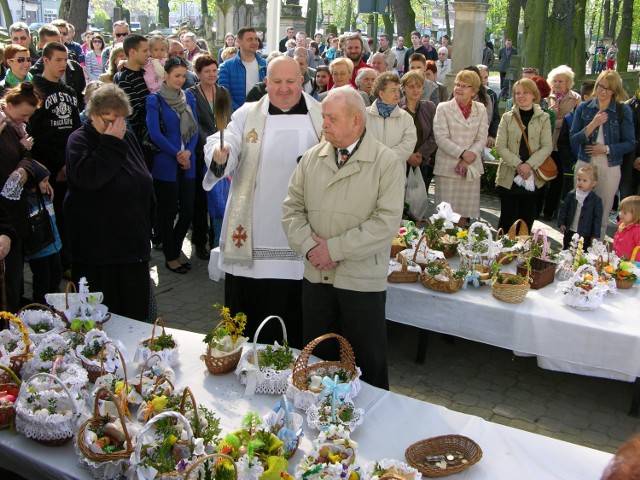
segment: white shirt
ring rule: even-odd
[[[260,82],[259,71],[259,65],[256,59],[250,62],[242,61],[246,71],[245,97],[249,92],[256,84]]]

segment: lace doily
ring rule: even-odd
[[[11,357],[20,355],[26,352],[26,346],[22,334],[15,332],[15,333],[9,329],[0,330],[0,364],[9,368],[11,361]],[[8,351],[11,345],[12,350]]]
[[[351,418],[347,421],[343,421],[337,415],[335,423],[331,418],[331,406],[324,403],[320,405],[312,405],[307,411],[307,422],[309,427],[321,430],[332,425],[340,425],[352,432],[363,422],[365,411],[360,408],[356,408],[352,401],[346,401],[341,404],[341,407],[346,407],[352,411]]]
[[[588,265],[583,265],[577,270],[569,280],[558,283],[556,291],[564,294],[563,299],[564,303],[579,310],[593,310],[597,308],[601,305],[606,294],[612,292],[616,292],[615,286],[611,286],[611,282],[601,280],[594,266]],[[590,279],[584,279],[587,274],[591,275]]]
[[[251,348],[242,355],[235,372],[240,380],[241,384],[246,385],[245,395],[253,395],[254,393],[263,394],[281,395],[287,391],[288,379],[292,373],[292,369],[280,370],[275,370],[272,368],[256,367],[253,362],[255,350]],[[258,352],[265,349],[259,347]]]
[[[113,344],[106,343],[111,341],[105,332],[97,329],[91,329],[85,336],[84,343],[76,347],[76,354],[81,361],[85,364],[100,368],[101,363],[99,358],[88,358],[82,353],[86,346],[91,346],[96,341],[103,347],[103,351],[106,350],[106,354],[103,359],[104,371],[111,373],[115,371],[120,360]]]
[[[5,183],[0,193],[0,195],[8,200],[16,201],[20,200],[23,188],[20,184],[21,177],[19,172],[15,171],[10,174]]]
[[[294,406],[303,410],[306,412],[310,407],[316,404],[319,393],[315,393],[308,390],[301,390],[292,384],[291,377],[289,377],[286,395],[294,401]],[[361,384],[360,380],[361,372],[360,368],[356,367],[357,373],[357,377],[349,383],[350,389],[348,394],[346,395],[345,400],[353,400],[359,393],[361,389]],[[341,368],[332,366],[327,369],[323,368],[318,368],[314,373],[319,376],[323,377],[326,376],[333,377]]]
[[[33,344],[37,345],[50,333],[61,333],[66,327],[62,319],[59,315],[55,315],[50,311],[38,309],[39,310],[24,310],[17,316],[22,320],[29,332],[29,337]],[[45,323],[50,327],[47,332],[37,333],[34,332],[33,327],[34,325]],[[16,333],[18,333],[16,326],[12,323],[9,328]]]
[[[362,467],[360,480],[378,480],[382,475],[376,471],[382,470],[386,473],[396,474],[402,477],[406,480],[421,480],[422,475],[419,471],[407,464],[401,461],[393,459],[383,459],[376,462],[370,462]]]
[[[311,451],[304,459],[300,461],[296,468],[295,475],[295,479],[316,480],[342,480],[349,479],[350,472],[360,470],[356,462],[356,453],[353,447],[346,445],[331,443],[316,443]],[[335,460],[336,463],[330,463],[329,457]]]
[[[134,363],[141,364],[145,363],[151,356],[156,355],[165,363],[170,366],[175,366],[178,362],[178,345],[171,349],[166,349],[159,351],[153,351],[144,346],[140,343],[136,350],[134,358]]]

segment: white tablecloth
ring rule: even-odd
[[[446,294],[426,289],[420,282],[412,284],[389,284],[386,308],[386,316],[389,320],[504,348],[520,353],[538,356],[538,363],[543,368],[627,381],[634,381],[640,374],[640,287],[636,286],[629,290],[619,290],[618,294],[607,296],[602,306],[594,311],[579,311],[562,303],[562,293],[555,293],[556,283],[539,290],[530,290],[523,302],[518,304],[501,303],[491,295],[490,286],[461,290],[453,294]]]
[[[484,453],[481,462],[455,478],[486,480],[544,480],[598,479],[611,455],[606,453],[485,421],[481,419],[363,384],[362,392],[355,400],[356,405],[366,410],[364,422],[352,436],[360,445],[358,457],[362,462],[385,458],[404,459],[404,451],[411,443],[434,436],[455,433],[470,437],[480,445]],[[184,331],[169,329],[179,343],[180,363],[176,368],[177,386],[190,386],[197,401],[214,410],[220,418],[223,434],[238,428],[242,415],[251,409],[264,415],[276,402],[278,397],[263,395],[244,397],[244,389],[233,374],[217,377],[207,373],[204,364],[199,358],[204,349],[201,335]],[[70,444],[60,447],[45,447],[12,431],[1,431],[0,436],[0,465],[30,479],[90,479],[90,475],[78,466],[78,460]],[[123,340],[132,359],[137,340],[149,337],[151,325],[115,316],[106,325],[106,332],[113,338]],[[306,430],[299,450],[308,451],[316,432]],[[303,456],[298,451],[290,462],[290,472]],[[131,365],[128,371],[132,376],[136,371]]]

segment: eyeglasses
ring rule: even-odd
[[[121,33],[115,33],[114,31],[114,37],[118,37],[117,38],[121,37],[125,37],[129,34],[127,32]]]
[[[471,86],[459,83],[454,83],[454,87],[464,89],[471,88]]]
[[[92,43],[101,43],[102,45],[103,41],[99,39],[94,39],[96,40],[92,40]]]
[[[165,66],[165,70],[167,69],[166,68],[171,66],[176,65],[187,67],[188,67],[188,64],[186,60],[178,56],[172,56],[166,61]]]
[[[20,64],[24,63],[25,62],[32,63],[32,58],[30,57],[17,57],[9,60],[13,60]]]
[[[335,71],[331,73],[332,76],[337,77],[344,77],[352,75],[348,72],[349,71],[343,72]]]
[[[529,73],[538,74],[539,72],[540,71],[536,68],[530,67],[526,67],[522,69],[523,74],[524,73]]]
[[[69,31],[60,31],[60,35],[63,36],[67,36],[69,35]]]
[[[613,93],[614,91],[613,89],[606,87],[601,84],[599,84],[598,83],[597,88],[605,92],[608,92]]]

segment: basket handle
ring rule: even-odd
[[[22,334],[24,345],[25,343],[25,353],[29,353],[30,346],[30,342],[28,332],[25,326],[23,321],[18,317],[10,313],[5,311],[0,311],[0,319],[7,321],[7,327],[9,327],[10,323],[14,323],[18,326],[18,331]]]
[[[504,236],[504,231],[501,227],[497,230],[496,234],[495,239],[496,242],[500,240],[500,238]]]
[[[189,440],[193,439],[193,432],[187,419],[180,413],[173,411],[166,411],[160,413],[149,420],[140,431],[134,452],[131,457],[132,468],[136,468],[141,461],[140,455],[141,453],[143,443],[142,438],[144,434],[148,432],[153,424],[164,418],[173,417],[179,420],[183,425],[187,433]]]
[[[416,261],[418,252],[421,245],[423,241],[427,241],[426,235],[424,234],[423,234],[416,245],[413,256],[412,260],[415,264]],[[407,262],[403,263],[403,273],[404,271],[405,273],[406,269],[405,267],[406,263]],[[427,246],[426,242],[424,246]]]
[[[168,383],[171,388],[171,390],[175,390],[175,386],[174,385],[168,378],[159,376],[156,379],[153,390],[151,391],[151,395],[155,395],[159,386],[162,386],[165,382]]]
[[[541,259],[543,260],[547,260],[547,253],[548,243],[546,231],[543,229],[538,228],[535,232],[533,238],[533,243],[537,242],[538,236],[542,234],[543,242],[543,251]]]
[[[329,339],[334,338],[339,342],[339,350],[340,362],[350,365],[355,369],[356,368],[355,357],[352,347],[344,337],[335,333],[327,333],[313,340],[304,347],[294,365],[294,372],[302,370],[308,363],[310,357],[315,347],[324,341]]]
[[[131,450],[132,447],[130,435],[126,426],[126,422],[119,402],[113,393],[106,388],[102,387],[95,393],[94,406],[94,417],[96,418],[100,417],[99,404],[100,397],[102,394],[106,394],[114,404],[116,408],[123,430],[125,436],[125,440],[127,444],[127,450]],[[78,435],[78,441],[82,441],[81,440]]]
[[[283,334],[283,339],[287,342],[287,335],[286,328],[285,324],[283,320],[280,316],[272,315],[264,319],[258,327],[254,336],[253,349],[254,366],[259,367],[258,355],[257,348],[257,341],[259,334],[264,326],[269,320],[274,319],[278,319],[282,328]]]
[[[529,235],[529,231],[526,222],[522,219],[517,219],[514,223],[510,228],[508,234],[509,238],[515,240],[519,236],[525,236]],[[520,225],[519,234],[518,231],[518,225]]]
[[[110,340],[104,343],[103,347],[109,344],[113,346],[114,349],[118,355],[122,366],[124,378],[124,383],[127,389],[128,387],[128,382],[126,364],[123,354],[117,346],[113,341]],[[103,362],[104,364],[103,356],[101,356],[101,373],[103,370]]]
[[[191,389],[187,386],[184,390],[182,396],[180,407],[180,413],[184,416],[186,412],[186,399],[189,397],[193,406],[194,415],[195,421],[195,434],[198,438],[200,435],[200,428],[198,410],[198,405],[196,401],[193,393]]]
[[[23,383],[22,387],[25,388],[31,384],[35,378],[39,377],[43,377],[48,378],[56,382],[61,386],[68,397],[70,401],[74,416],[78,414],[78,407],[75,398],[68,388],[57,376],[42,372],[35,374]]]
[[[152,330],[152,335],[150,339],[149,340],[148,345],[151,346],[153,345],[155,338],[155,330],[159,323],[161,321],[162,335],[166,335],[165,328],[165,324],[164,320],[162,316],[158,316],[154,322],[154,324]]]
[[[593,265],[587,264],[580,266],[576,271],[575,274],[576,277],[582,275],[585,271],[589,271],[592,275],[593,277],[593,281],[596,282],[599,280],[599,275],[596,268]]]
[[[640,255],[639,257],[640,251],[640,246],[636,246],[633,250],[630,260],[631,262],[635,262],[637,257],[640,262]]]
[[[0,366],[0,370],[2,370],[6,372],[14,381],[19,388],[22,382],[21,381],[16,375],[13,371],[13,370],[8,367],[1,365]]]
[[[62,313],[46,305],[37,303],[32,303],[27,305],[26,305],[21,308],[16,312],[16,316],[18,316],[24,311],[32,309],[38,309],[45,310],[53,314],[54,315],[60,316],[62,319]]]
[[[73,289],[74,293],[77,293],[77,289],[75,283],[70,281],[69,281],[65,289],[65,304],[67,311],[70,307],[69,302],[69,293],[71,286]]]
[[[192,473],[195,472],[197,466],[201,463],[207,460],[216,458],[223,459],[227,460],[233,467],[234,473],[234,480],[237,480],[238,476],[235,461],[229,456],[224,454],[218,453],[207,455],[200,457],[194,462],[190,465],[185,474],[184,480],[188,480]]]

